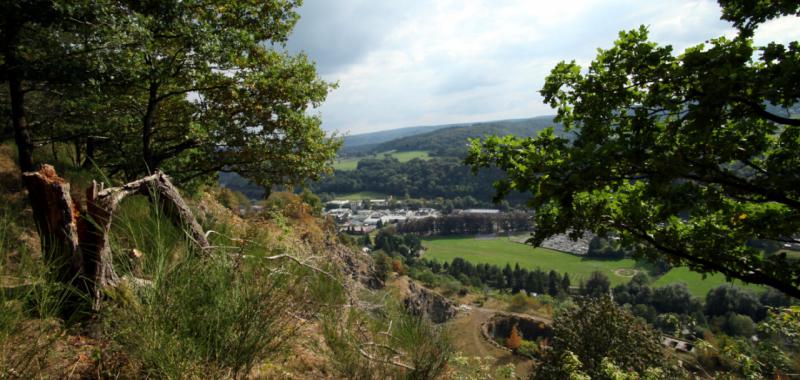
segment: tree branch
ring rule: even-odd
[[[669,247],[660,243],[652,236],[627,225],[623,223],[616,222],[612,222],[613,226],[627,232],[648,243],[658,250],[668,254],[700,265],[708,270],[717,271],[731,278],[736,278],[749,283],[767,285],[781,291],[790,296],[800,299],[800,289],[792,286],[786,282],[765,274],[756,268],[750,267],[749,273],[745,273],[726,267],[721,263],[691,255],[681,250]]]
[[[767,111],[762,106],[757,103],[743,97],[737,96],[733,96],[732,99],[741,103],[747,106],[759,116],[766,119],[779,124],[794,126],[800,126],[800,119],[788,118],[773,114]]]

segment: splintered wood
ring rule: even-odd
[[[58,176],[53,166],[43,165],[39,171],[23,173],[23,180],[28,190],[36,224],[40,233],[45,260],[56,269],[59,281],[74,285],[92,297],[95,310],[100,308],[102,288],[116,285],[119,280],[114,270],[109,237],[115,211],[122,200],[128,196],[136,194],[144,195],[152,202],[160,206],[173,223],[185,230],[193,242],[205,253],[210,245],[202,229],[178,191],[164,173],[159,172],[122,186],[103,189],[95,182],[87,189],[86,215],[79,215],[80,206],[70,197],[70,184]]]

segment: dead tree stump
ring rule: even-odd
[[[204,252],[208,249],[209,244],[202,229],[178,191],[164,173],[159,172],[122,186],[103,189],[95,182],[87,190],[87,215],[79,216],[79,208],[71,198],[69,184],[59,177],[52,166],[44,164],[38,172],[25,172],[23,176],[33,208],[35,221],[39,230],[46,262],[58,269],[58,280],[76,286],[92,298],[94,310],[99,310],[103,288],[116,285],[119,279],[114,269],[109,238],[114,213],[123,199],[129,195],[140,194],[161,207],[167,217],[178,226],[184,228],[191,240]]]
[[[56,277],[60,282],[72,283],[83,274],[83,259],[80,247],[79,227],[81,223],[78,210],[70,195],[70,185],[57,175],[53,167],[45,164],[38,172],[27,172],[23,174],[23,181],[28,190],[30,202],[33,210],[33,215],[39,232],[44,260],[56,270]]]

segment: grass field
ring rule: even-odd
[[[686,284],[692,294],[695,296],[703,298],[707,295],[708,291],[720,285],[728,283],[723,275],[720,274],[708,275],[704,280],[701,274],[691,271],[687,268],[682,267],[678,268],[674,268],[656,280],[651,286],[658,287],[674,283],[682,282]],[[739,287],[747,288],[756,291],[761,291],[764,287],[746,284],[737,281],[732,283]]]
[[[360,192],[341,194],[337,194],[335,198],[341,200],[349,200],[354,201],[352,200],[375,199],[384,199],[388,196],[386,194],[375,192],[366,191],[364,192]]]
[[[615,271],[619,269],[635,269],[636,262],[630,259],[616,260],[606,260],[588,259],[544,248],[533,248],[527,245],[516,243],[504,237],[486,240],[479,240],[472,237],[452,237],[444,238],[425,239],[423,245],[428,249],[425,253],[425,258],[451,262],[455,257],[460,257],[473,263],[485,263],[497,265],[503,267],[507,264],[513,265],[518,262],[521,267],[532,269],[538,267],[545,271],[555,270],[560,273],[568,272],[573,285],[577,285],[582,280],[586,281],[592,272],[598,270],[608,275],[613,285],[627,282],[631,278],[617,275]]]
[[[416,158],[425,159],[429,158],[428,152],[424,151],[409,151],[405,152],[390,152],[380,153],[368,156],[336,160],[333,165],[335,170],[355,170],[359,161],[366,158],[381,158],[386,154],[388,154],[402,162],[406,162]]]
[[[593,271],[598,270],[608,275],[613,285],[624,283],[628,281],[637,268],[635,261],[630,259],[616,260],[601,260],[585,258],[544,248],[532,248],[504,237],[488,240],[482,240],[471,237],[426,238],[422,244],[427,248],[425,258],[449,262],[458,256],[473,263],[487,263],[504,267],[507,263],[513,265],[518,262],[521,267],[532,269],[538,267],[546,271],[553,270],[562,273],[569,273],[573,285],[577,285],[580,280],[586,280]],[[710,289],[726,283],[724,275],[712,275],[703,280],[702,275],[691,271],[686,268],[675,268],[654,281],[652,287],[660,287],[671,283],[684,282],[694,296],[704,298]],[[764,288],[735,282],[735,285],[752,289],[757,291]]]

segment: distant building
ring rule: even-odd
[[[350,201],[348,200],[334,200],[326,202],[326,209],[335,209],[350,208]]]
[[[662,338],[662,346],[673,349],[677,351],[689,353],[694,350],[694,346],[692,343],[685,340],[672,337],[664,335]]]
[[[398,214],[393,214],[389,215],[386,215],[382,217],[381,218],[383,224],[391,223],[404,222],[407,220],[407,216]]]
[[[472,214],[496,214],[500,213],[500,210],[496,209],[466,209],[462,211],[461,212],[461,213]]]
[[[339,222],[343,222],[348,220],[352,212],[352,210],[344,208],[337,208],[335,209],[329,210],[325,213],[332,216]]]
[[[371,207],[388,207],[389,203],[390,202],[386,199],[371,199],[370,198],[369,203]]]

